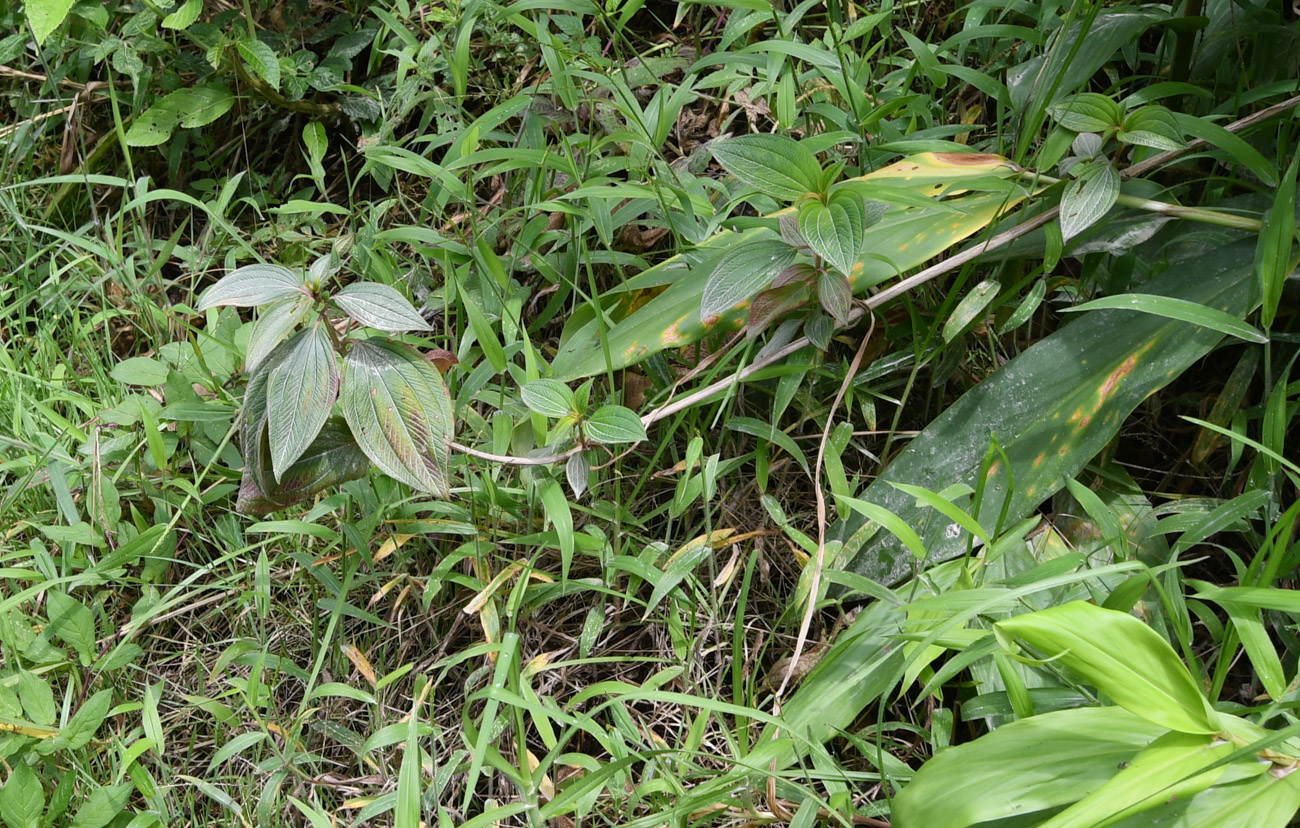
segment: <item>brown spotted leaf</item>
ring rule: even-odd
[[[419,490],[446,497],[449,492],[449,443],[452,432],[452,411],[450,397],[441,376],[433,365],[414,350],[399,344],[373,339],[355,342],[344,361],[345,373],[340,393],[341,409],[362,451],[385,473]]]
[[[1003,511],[1007,523],[1022,519],[1071,479],[1111,440],[1135,406],[1206,354],[1224,337],[1221,332],[1171,318],[1107,309],[1090,312],[1029,348],[966,394],[921,432],[866,490],[862,498],[895,514],[922,536],[929,564],[957,557],[966,551],[969,534],[942,514],[892,484],[909,484],[936,492],[958,483],[977,489],[977,474],[994,436],[1010,461],[1010,476],[1001,459],[989,467],[977,518],[991,535]],[[1230,244],[1198,259],[1195,278],[1179,267],[1142,286],[1143,293],[1178,297],[1243,318],[1260,303],[1251,271],[1255,241]],[[866,519],[856,515],[836,526],[835,535],[846,542],[853,557],[848,568],[884,583],[893,583],[910,572],[915,558],[890,532],[866,533]],[[974,513],[970,494],[955,501],[959,507]]]

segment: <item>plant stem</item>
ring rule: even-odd
[[[1254,232],[1260,232],[1263,224],[1260,220],[1202,208],[1189,207],[1120,193],[1117,197],[1116,203],[1123,206],[1174,217]],[[1027,170],[1021,173],[1022,177],[1037,184],[1053,185],[1062,183],[1063,179],[1059,179],[1036,172]]]

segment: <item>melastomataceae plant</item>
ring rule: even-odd
[[[249,379],[238,433],[245,461],[238,502],[240,512],[263,514],[302,500],[327,488],[364,475],[372,462],[388,475],[416,489],[446,497],[448,490],[449,443],[454,429],[450,396],[437,366],[418,351],[376,332],[426,331],[432,329],[411,304],[394,289],[379,283],[355,282],[333,292],[324,288],[342,264],[333,252],[303,272],[272,264],[256,264],[238,268],[207,289],[200,298],[198,311],[221,306],[260,307],[245,353]]]

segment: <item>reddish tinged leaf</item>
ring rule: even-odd
[[[240,486],[237,508],[242,514],[263,515],[308,499],[321,492],[365,475],[369,467],[369,460],[354,440],[346,423],[342,418],[332,417],[325,423],[316,439],[296,462],[286,470],[277,484],[268,472],[269,456],[264,439],[259,457],[254,458],[261,467],[257,474],[247,465]],[[259,487],[259,478],[265,488]]]
[[[452,411],[450,397],[441,376],[431,363],[406,346],[379,340],[365,340],[354,343],[344,362],[345,375],[339,397],[343,413],[361,450],[385,473],[419,490],[446,497],[449,493],[449,443],[452,432]]]
[[[282,360],[270,364],[267,385],[267,403],[268,425],[273,474],[277,481],[311,444],[325,422],[338,395],[339,369],[330,334],[323,321],[319,321],[290,339]]]

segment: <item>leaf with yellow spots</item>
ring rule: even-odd
[[[552,370],[557,379],[570,380],[626,367],[665,349],[688,346],[710,333],[740,329],[748,319],[750,299],[740,301],[721,312],[700,314],[705,288],[718,267],[736,258],[728,252],[777,238],[780,213],[759,221],[757,227],[721,233],[695,249],[659,264],[600,297],[603,310],[610,315],[603,326],[596,321],[593,307],[578,311],[565,327]],[[859,293],[927,262],[992,223],[1021,199],[1014,194],[973,192],[925,207],[893,204],[880,221],[864,229],[860,254],[846,273],[854,293]],[[981,179],[1013,177],[1017,170],[999,155],[927,153],[913,156],[855,180],[913,196],[959,195],[963,181],[974,187]],[[662,287],[662,292],[633,310],[627,294]],[[601,327],[607,327],[604,343],[600,336]]]
[[[1007,526],[1023,518],[1075,476],[1113,437],[1136,406],[1214,348],[1224,333],[1177,319],[1109,308],[1091,311],[1023,352],[965,395],[920,433],[859,498],[894,513],[923,539],[927,565],[964,554],[971,537],[965,529],[894,484],[906,484],[937,492],[955,485],[974,490],[991,438],[995,436],[1007,455],[1011,472],[1000,463],[991,467],[977,511],[971,493],[955,500],[994,537],[1000,517]],[[1194,280],[1177,268],[1142,286],[1143,294],[1170,296],[1244,318],[1260,303],[1252,269],[1254,240],[1227,245],[1200,258]],[[910,573],[916,559],[897,537],[856,514],[836,526],[831,535],[846,542],[849,569],[884,583],[896,582]]]

